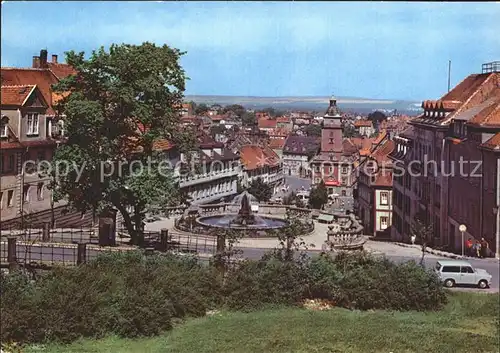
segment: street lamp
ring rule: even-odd
[[[462,239],[462,244],[461,248],[462,250],[462,257],[464,257],[464,233],[465,233],[467,229],[466,225],[462,224],[459,226],[459,230],[461,233]]]

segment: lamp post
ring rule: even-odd
[[[467,229],[466,225],[462,224],[459,226],[459,230],[461,233],[461,239],[462,243],[461,247],[462,251],[462,257],[464,257],[464,233],[465,233]]]

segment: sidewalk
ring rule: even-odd
[[[474,260],[478,260],[490,262],[497,262],[500,260],[493,258],[480,258],[467,256],[463,256],[458,254],[442,251],[433,249],[429,247],[427,247],[425,251],[430,254],[436,255],[437,256],[450,258],[455,259]],[[394,244],[401,247],[417,249],[421,252],[421,245],[415,244],[411,244],[395,242],[392,244]]]

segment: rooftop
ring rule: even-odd
[[[23,106],[28,98],[34,90],[36,86],[34,85],[12,85],[10,86],[1,86],[1,105],[16,106]]]

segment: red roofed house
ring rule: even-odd
[[[368,120],[357,120],[354,122],[354,126],[356,130],[362,136],[370,137],[375,131],[372,121]]]
[[[354,163],[356,161],[358,150],[356,146],[348,139],[343,138],[341,122],[342,117],[335,98],[332,97],[328,108],[323,119],[320,150],[319,154],[311,161],[312,175],[312,181],[313,185],[317,185],[323,180],[328,190],[329,194],[335,197],[341,196],[345,205],[350,208],[353,203],[353,185],[355,184]]]
[[[394,150],[395,142],[387,138],[384,142],[380,144],[368,155],[367,160],[359,169],[357,197],[357,203],[358,207],[357,212],[364,226],[365,234],[377,235],[378,232],[382,232],[386,230],[391,226],[392,214],[392,180],[393,170],[391,161],[388,156]]]
[[[3,221],[21,216],[23,214],[38,212],[50,208],[52,200],[51,193],[47,186],[50,180],[36,173],[38,162],[51,160],[54,150],[63,134],[63,128],[62,123],[55,124],[55,117],[54,104],[60,97],[52,92],[51,86],[63,78],[75,72],[68,64],[57,63],[57,56],[53,54],[51,63],[47,61],[47,50],[42,50],[39,56],[33,57],[33,68],[1,68],[1,86],[0,167],[0,181],[1,187],[0,196],[1,220]]]
[[[283,180],[282,165],[279,156],[268,146],[263,147],[258,145],[245,145],[240,148],[240,155],[243,171],[242,182],[243,186],[248,186],[254,179],[261,178],[266,183],[274,187],[276,192],[277,187]]]
[[[261,116],[258,120],[258,127],[261,131],[268,132],[268,133],[277,128],[277,120],[275,119],[273,119],[267,116]]]
[[[500,116],[500,62],[484,64],[482,73],[468,76],[439,100],[422,102],[423,114],[409,122],[411,128],[401,135],[391,157],[401,165],[406,175],[394,178],[394,199],[392,237],[396,240],[408,241],[410,235],[411,223],[418,212],[424,213],[426,220],[434,225],[433,244],[447,246],[451,250],[461,254],[462,242],[459,227],[462,223],[467,226],[465,237],[479,240],[484,237],[488,242],[490,248],[499,258],[500,224],[499,150]]]

